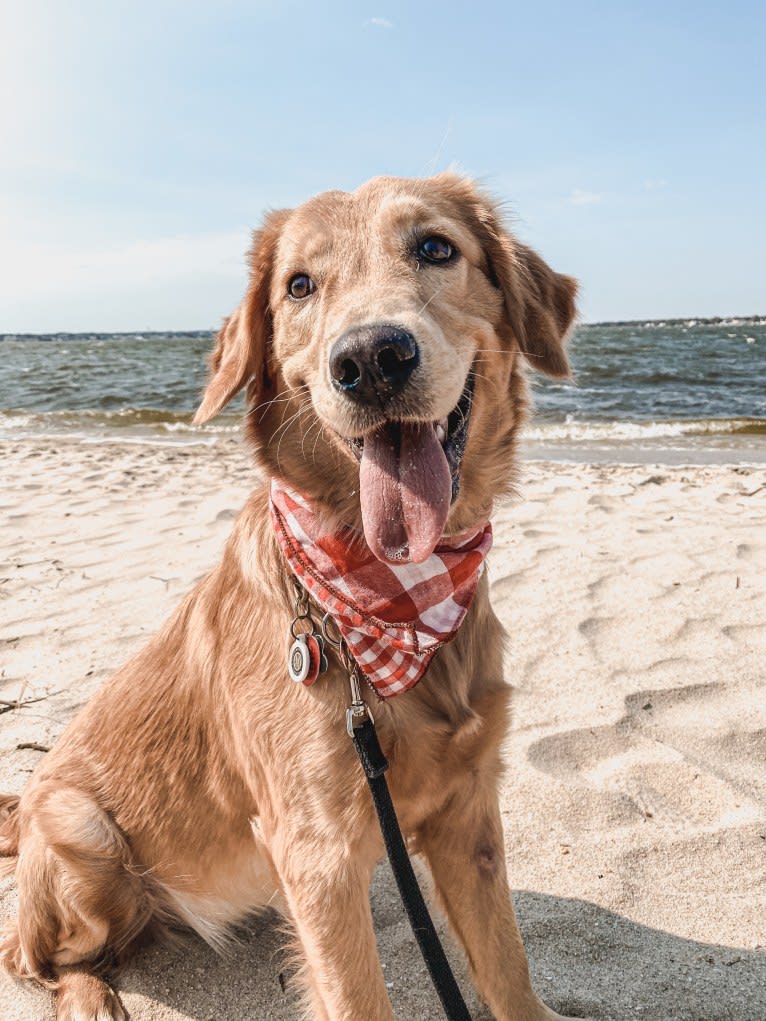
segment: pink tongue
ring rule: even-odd
[[[394,563],[413,562],[419,563],[427,559],[438,543],[446,523],[451,501],[451,478],[446,456],[431,424],[403,424],[399,427],[384,427],[365,437],[360,472],[360,494],[362,518],[366,541],[375,556],[380,560]]]

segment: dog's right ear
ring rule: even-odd
[[[217,336],[216,345],[210,360],[211,373],[201,403],[192,420],[195,425],[203,424],[218,414],[229,401],[251,380],[255,381],[255,392],[259,392],[268,380],[267,360],[272,328],[272,318],[269,301],[273,262],[277,244],[283,226],[290,214],[290,210],[279,210],[268,214],[261,229],[254,233],[252,247],[249,254],[250,276],[247,293],[237,310],[227,318]]]

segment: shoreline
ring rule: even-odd
[[[662,466],[681,467],[727,466],[766,470],[766,435],[754,434],[734,446],[711,443],[709,436],[707,444],[683,443],[668,445],[659,439],[642,443],[637,440],[621,440],[610,443],[587,440],[542,441],[522,429],[519,445],[519,462],[547,462],[566,465]],[[254,463],[240,426],[223,425],[216,430],[197,430],[195,435],[176,438],[172,431],[163,435],[91,434],[56,433],[30,436],[0,436],[0,459],[8,452],[19,448],[44,450],[50,448],[91,450],[95,449],[179,451],[205,459],[207,451],[239,451],[241,456]]]
[[[766,470],[766,442],[762,449],[736,451],[711,448],[660,448],[629,445],[608,448],[583,445],[548,445],[524,441],[523,436],[520,446],[520,461],[539,462],[573,465],[613,465],[622,467],[661,466],[680,468],[690,468],[710,466],[751,468]]]

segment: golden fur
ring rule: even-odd
[[[184,923],[217,947],[231,923],[276,898],[293,924],[306,961],[307,1003],[315,1021],[389,1021],[393,1018],[376,952],[368,898],[369,879],[383,849],[369,794],[344,726],[348,679],[336,661],[311,689],[288,682],[285,638],[294,592],[269,521],[267,486],[263,482],[240,513],[219,565],[189,594],[156,638],[105,684],[40,763],[20,799],[0,803],[0,851],[14,860],[20,896],[19,916],[3,944],[6,967],[56,989],[58,1020],[123,1017],[118,999],[100,976],[147,931]],[[472,363],[477,382],[459,498],[450,512],[448,531],[469,527],[513,484],[515,443],[527,400],[521,356],[549,375],[568,374],[563,342],[574,317],[575,282],[554,272],[503,228],[493,204],[465,179],[446,173],[427,180],[375,179],[353,193],[326,192],[293,211],[272,212],[254,238],[248,293],[218,335],[210,381],[195,420],[207,421],[243,386],[249,389],[248,435],[266,477],[277,472],[310,497],[327,517],[359,524],[358,464],[341,438],[372,427],[368,412],[344,402],[328,383],[328,347],[348,326],[393,320],[413,332],[422,350],[421,390],[410,417],[438,420],[455,406]],[[474,980],[498,1021],[552,1021],[557,1015],[536,999],[509,896],[496,789],[509,703],[502,662],[503,629],[490,608],[486,575],[456,640],[439,652],[424,679],[409,693],[374,706],[380,737],[391,764],[389,783],[403,830],[430,865],[438,897],[466,951]],[[424,230],[446,235],[457,244],[461,257],[449,269],[421,266],[411,258],[410,239]],[[286,298],[286,280],[308,270],[321,283],[312,299],[299,305]]]

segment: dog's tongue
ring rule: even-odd
[[[446,456],[431,424],[402,424],[385,426],[365,437],[360,470],[360,496],[363,526],[367,544],[378,559],[394,563],[422,562],[433,552],[442,534],[450,508],[452,484]]]

